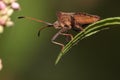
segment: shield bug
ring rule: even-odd
[[[40,35],[40,31],[48,27],[54,27],[55,29],[59,29],[59,31],[54,35],[52,39],[51,38],[52,43],[56,44],[62,47],[62,49],[64,48],[64,44],[60,43],[55,41],[58,36],[61,35],[68,37],[70,37],[72,40],[73,38],[72,34],[68,34],[67,31],[71,30],[71,29],[76,31],[80,31],[85,30],[82,28],[86,25],[88,25],[97,21],[100,20],[100,17],[96,15],[90,15],[92,14],[78,12],[74,13],[70,12],[72,13],[64,12],[58,12],[57,14],[57,18],[58,20],[53,23],[46,22],[41,20],[38,20],[38,19],[25,16],[17,17],[20,18],[24,18],[32,20],[46,24],[48,26],[43,27],[39,29],[38,36]]]

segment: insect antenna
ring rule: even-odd
[[[45,27],[41,27],[38,32],[38,36],[40,36],[40,34],[41,30],[42,30],[49,27],[50,26],[43,26]]]
[[[42,20],[37,19],[32,17],[25,16],[21,16],[17,18],[19,19],[23,19],[23,18],[36,21],[36,22],[40,22],[48,25],[54,25],[52,23],[46,22]]]
[[[41,27],[38,32],[38,36],[40,36],[41,29],[42,30],[46,28],[51,27],[54,25],[51,23],[49,23],[35,18],[26,16],[21,16],[19,17],[18,18],[18,19],[22,19],[23,18],[36,21],[39,22],[46,24],[47,24],[47,26]]]

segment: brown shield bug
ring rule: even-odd
[[[78,12],[74,13],[62,12],[58,12],[57,15],[58,20],[53,23],[54,24],[50,23],[40,20],[38,20],[38,19],[25,16],[17,17],[20,18],[25,18],[39,22],[46,24],[48,25],[39,29],[38,36],[40,35],[40,31],[44,29],[45,28],[50,27],[54,27],[55,29],[59,29],[59,31],[54,35],[52,39],[51,38],[52,43],[59,45],[63,48],[62,49],[64,48],[64,44],[60,43],[55,41],[56,39],[59,35],[63,35],[67,37],[70,37],[72,40],[73,38],[72,34],[67,34],[66,32],[72,29],[73,30],[77,31],[81,31],[84,30],[83,27],[84,25],[88,25],[97,21],[100,20],[100,17],[96,15],[90,15],[92,14]]]

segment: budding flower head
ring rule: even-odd
[[[0,58],[0,69],[1,71],[3,67],[2,63],[2,60]]]
[[[11,20],[11,16],[15,10],[19,10],[20,8],[20,6],[18,2],[16,1],[18,0],[0,0],[0,33],[3,33],[4,27],[9,27],[13,26],[14,22]]]

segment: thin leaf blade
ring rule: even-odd
[[[60,52],[55,62],[55,64],[57,64],[63,55],[67,53],[77,42],[83,39],[93,35],[94,34],[95,34],[101,31],[106,29],[107,28],[111,28],[112,26],[110,25],[120,25],[120,17],[113,17],[111,18],[107,18],[99,21],[87,26],[84,30],[77,34],[73,39],[74,40],[72,40],[67,44],[66,45],[63,50],[63,51]]]

